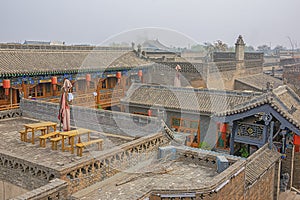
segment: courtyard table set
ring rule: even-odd
[[[74,148],[77,147],[77,156],[82,156],[83,148],[84,148],[93,144],[98,144],[98,150],[101,150],[102,148],[103,139],[93,139],[92,141],[90,135],[92,131],[88,129],[80,128],[73,130],[61,132],[56,130],[57,123],[53,122],[47,122],[40,122],[28,124],[24,124],[24,130],[19,131],[21,141],[28,142],[35,144],[35,135],[41,134],[38,136],[39,140],[39,146],[46,149],[46,142],[49,141],[51,142],[51,150],[58,150],[58,144],[61,140],[61,148],[62,152],[67,150],[74,154]],[[87,136],[87,141],[83,142],[81,138],[85,135]],[[28,139],[28,133],[31,133],[31,137]],[[64,144],[67,138],[68,144]],[[77,138],[77,143],[76,141]]]

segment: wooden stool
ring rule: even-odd
[[[102,149],[102,145],[103,139],[95,139],[97,140],[93,140],[86,142],[78,143],[76,144],[77,150],[77,156],[81,156],[80,157],[82,156],[83,148],[85,148],[85,147],[95,143],[98,143],[98,150],[101,150]]]

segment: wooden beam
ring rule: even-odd
[[[294,157],[295,149],[295,145],[293,144],[292,152],[291,163],[291,170],[290,175],[291,173],[290,180],[290,187],[292,190],[293,184],[293,176],[294,172],[293,174],[294,170]]]

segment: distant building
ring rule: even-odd
[[[61,41],[52,41],[51,40],[50,45],[65,45],[65,42]]]
[[[50,45],[51,42],[41,41],[36,41],[24,40],[26,41],[22,44],[33,45]]]
[[[168,52],[172,52],[172,49],[168,47],[163,44],[157,39],[155,40],[147,40],[142,43],[142,50],[145,51],[153,51],[164,52],[162,51]]]
[[[197,88],[207,88],[208,86],[212,88],[233,90],[235,79],[251,75],[263,73],[263,64],[264,62],[263,53],[251,52],[245,52],[245,44],[241,35],[239,36],[235,45],[235,52],[214,52],[212,56],[212,62],[204,62],[200,59],[190,59],[183,57],[181,53],[173,52],[172,50],[168,51],[159,51],[157,49],[154,51],[144,51],[141,53],[142,57],[150,61],[155,62],[155,64],[151,72],[145,78],[145,83],[151,83],[155,84],[168,85],[172,86],[174,83],[174,77],[176,73],[175,67],[180,64],[181,79],[183,87],[190,86]],[[161,46],[158,44],[157,48]],[[164,50],[166,48],[160,47]],[[156,44],[159,41],[155,41]]]

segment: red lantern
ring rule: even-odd
[[[227,124],[225,123],[221,123],[220,126],[220,132],[222,133],[226,133],[227,131]]]
[[[4,79],[3,82],[3,87],[5,90],[5,95],[9,95],[10,81],[9,79]]]
[[[52,77],[51,78],[51,82],[53,86],[53,90],[55,91],[56,90],[57,78],[58,77],[54,76]]]
[[[138,71],[138,76],[141,77],[143,76],[143,71],[141,70]]]
[[[121,72],[117,72],[116,74],[116,78],[121,79]]]
[[[51,83],[54,85],[58,84],[57,83],[57,78],[58,77],[55,76],[51,77]]]
[[[148,112],[148,116],[152,116],[152,110],[149,109]]]
[[[293,140],[294,138],[294,145],[300,145],[300,136],[299,136],[295,134]]]

